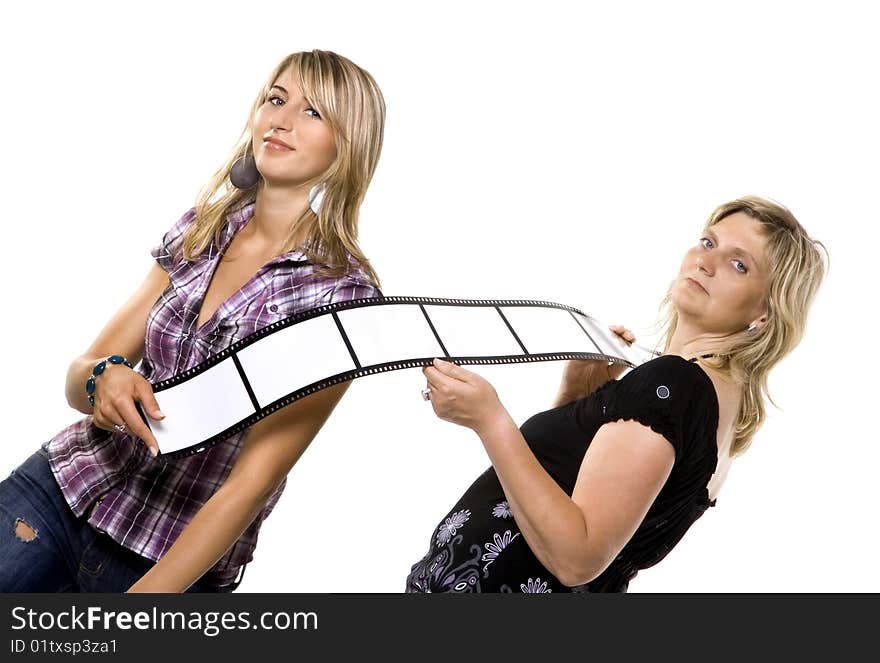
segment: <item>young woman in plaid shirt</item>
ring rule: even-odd
[[[157,261],[140,287],[69,369],[65,393],[71,406],[87,415],[52,438],[0,484],[0,589],[4,591],[233,591],[253,552],[259,528],[284,489],[286,475],[320,429],[347,388],[347,383],[329,388],[289,405],[222,443],[184,459],[156,458],[157,442],[136,411],[135,402],[155,421],[163,418],[150,386],[196,365],[258,329],[297,312],[339,301],[379,296],[378,278],[357,243],[358,212],[381,152],[385,111],[381,93],[371,75],[345,58],[330,52],[313,51],[291,54],[275,68],[255,102],[237,148],[208,184],[196,205],[176,222],[151,253]],[[97,364],[116,354],[126,362],[106,361],[89,394],[84,387]]]

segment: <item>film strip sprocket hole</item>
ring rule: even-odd
[[[636,366],[653,357],[651,351],[625,344],[595,319],[574,308],[550,302],[522,300],[475,300],[408,297],[384,297],[349,301],[311,309],[264,327],[187,371],[154,385],[155,398],[166,417],[160,422],[146,419],[159,444],[162,458],[171,459],[198,453],[240,432],[279,409],[299,399],[340,382],[384,372],[426,366],[437,356],[462,365],[510,364],[571,359],[596,359]]]

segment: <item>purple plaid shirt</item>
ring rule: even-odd
[[[254,202],[228,216],[219,249],[214,244],[193,262],[184,262],[180,254],[182,235],[195,216],[193,208],[181,217],[150,253],[169,274],[170,284],[153,306],[147,321],[144,358],[136,369],[153,384],[189,369],[260,328],[295,313],[330,303],[381,295],[362,270],[354,266],[345,277],[310,276],[316,269],[298,249],[267,262],[237,293],[221,304],[212,318],[195,330],[198,314],[210,281],[222,255],[236,232],[253,216]],[[75,515],[88,514],[88,522],[134,552],[156,561],[161,558],[200,508],[225,481],[246,438],[246,430],[205,451],[186,458],[173,460],[153,459],[143,442],[130,435],[98,429],[89,415],[61,431],[46,446],[54,476]],[[204,578],[220,586],[234,581],[241,567],[252,559],[261,523],[270,514],[282,492],[287,480],[282,482],[249,527]]]

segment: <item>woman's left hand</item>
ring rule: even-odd
[[[452,363],[435,358],[432,365],[424,368],[423,373],[427,379],[430,392],[430,400],[435,413],[441,419],[467,427],[480,434],[506,415],[506,411],[499,399],[495,390],[490,383],[478,375]]]

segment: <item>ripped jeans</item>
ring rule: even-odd
[[[86,515],[78,518],[70,509],[52,473],[45,450],[40,448],[0,483],[0,592],[124,592],[156,563],[124,547],[88,524]],[[187,592],[231,592],[237,587],[237,583],[220,588],[198,580]]]

